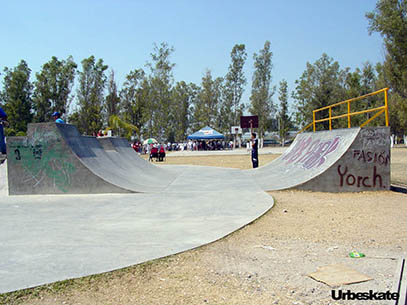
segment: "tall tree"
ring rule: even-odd
[[[259,54],[254,53],[253,57],[254,61],[254,68],[255,68],[253,76],[252,85],[251,98],[250,96],[251,105],[249,110],[251,114],[258,116],[259,122],[259,137],[262,138],[266,130],[267,121],[269,121],[274,111],[274,107],[272,99],[274,93],[274,89],[271,84],[272,80],[272,56],[273,54],[270,49],[270,42],[266,41],[263,49],[260,50]]]
[[[167,123],[172,120],[174,115],[171,111],[171,91],[174,81],[172,72],[175,65],[170,62],[170,57],[175,48],[169,47],[167,43],[162,43],[159,45],[154,45],[153,53],[151,53],[152,62],[147,64],[151,73],[149,79],[151,89],[150,94],[151,92],[149,103],[147,106],[150,110],[151,116],[150,118],[152,127],[152,132],[160,141],[167,140],[173,132],[170,125]]]
[[[389,117],[389,123],[391,128],[391,132],[400,136],[402,136],[406,133],[407,127],[407,105],[406,100],[393,90],[391,90],[391,94],[388,95]],[[385,71],[385,67],[384,63],[377,63],[375,68],[377,73],[377,77],[376,88],[386,88],[389,84],[388,75]]]
[[[301,126],[307,125],[309,123],[313,121],[313,110],[339,102],[345,99],[345,83],[348,70],[341,70],[338,62],[335,61],[326,54],[325,53],[313,64],[307,63],[306,68],[299,80],[296,80],[296,87],[292,97],[297,101],[297,123]],[[318,111],[316,119],[324,118],[328,117],[327,113]],[[317,125],[318,129],[328,129],[328,121]],[[338,124],[337,120],[334,124]]]
[[[377,0],[375,11],[365,14],[369,22],[369,33],[378,32],[383,36],[386,49],[386,56],[384,66],[387,77],[391,84],[391,86],[398,95],[406,100],[407,96],[407,13],[407,0]]]
[[[187,84],[183,81],[176,84],[172,91],[173,106],[174,120],[173,119],[174,140],[177,142],[181,142],[185,140],[187,136],[189,127],[190,126],[191,106],[194,103],[197,96],[198,88],[195,84]]]
[[[207,70],[202,78],[201,88],[198,93],[197,99],[193,109],[194,130],[197,130],[203,127],[208,126],[213,128],[217,128],[219,120],[218,114],[219,106],[221,102],[223,79],[219,77],[215,79],[212,78],[212,74],[210,70]]]
[[[400,136],[407,132],[407,44],[407,0],[381,0],[377,1],[375,10],[366,14],[369,24],[369,33],[377,32],[381,34],[384,39],[384,43],[386,50],[385,61],[380,67],[381,79],[386,81],[382,85],[391,88],[391,93],[389,96],[390,118],[390,123],[392,131]]]
[[[53,56],[50,61],[43,65],[40,73],[36,73],[36,80],[34,83],[35,88],[34,91],[33,99],[35,111],[35,122],[42,122],[49,121],[53,112],[57,111],[63,114],[67,112],[71,101],[71,93],[77,66],[71,55],[65,60],[58,60],[58,57]]]
[[[231,52],[231,63],[228,72],[225,77],[224,94],[223,102],[221,107],[222,117],[222,122],[221,131],[224,132],[228,131],[232,125],[239,125],[239,119],[244,110],[244,104],[241,103],[241,99],[243,94],[246,83],[246,80],[243,69],[247,56],[244,44],[234,46]]]
[[[149,115],[146,108],[147,102],[149,95],[149,85],[148,81],[145,77],[145,72],[141,69],[136,69],[130,72],[127,76],[120,94],[122,101],[123,111],[120,115],[124,121],[133,125],[137,126],[138,130],[141,131],[145,124]],[[146,136],[149,137],[150,135]]]
[[[105,99],[104,109],[106,113],[107,119],[107,120],[113,115],[118,116],[120,112],[120,98],[118,94],[116,81],[115,80],[115,75],[114,70],[111,70],[109,76],[107,90],[108,88],[108,93]]]
[[[102,116],[102,107],[104,99],[104,91],[106,80],[105,72],[108,68],[108,66],[104,64],[102,58],[96,62],[94,55],[82,60],[82,71],[79,71],[79,86],[77,94],[79,109],[79,117],[78,128],[82,133],[93,134],[103,127]]]
[[[363,64],[362,71],[358,68],[353,72],[347,74],[345,83],[346,95],[346,99],[349,99],[364,95],[375,91],[382,88],[378,86],[378,81],[376,68],[371,63],[367,62]],[[383,105],[383,95],[374,95],[362,100],[356,101],[351,103],[351,111],[354,112],[369,109]],[[352,126],[358,126],[371,117],[373,113],[369,112],[369,113],[362,114],[352,117]],[[369,125],[382,125],[384,121],[382,117],[376,119]],[[347,112],[345,104],[343,107],[343,112]]]
[[[12,134],[21,132],[25,133],[27,129],[27,124],[32,122],[32,89],[33,87],[30,81],[30,76],[31,70],[25,61],[21,60],[17,67],[13,69],[5,68],[4,71],[4,87],[2,95],[3,104],[10,123],[10,129],[9,134]]]
[[[284,145],[285,140],[287,136],[288,132],[292,126],[290,117],[288,113],[288,85],[286,80],[282,80],[279,85],[280,85],[279,90],[279,98],[280,104],[278,117],[279,123],[279,135],[281,142],[282,145]]]

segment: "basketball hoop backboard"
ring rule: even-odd
[[[242,130],[240,126],[232,126],[231,129],[231,134],[242,134]]]

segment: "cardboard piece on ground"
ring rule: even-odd
[[[362,282],[373,280],[373,278],[369,277],[354,270],[346,266],[339,264],[330,265],[321,267],[318,267],[317,271],[308,275],[310,277],[316,280],[324,283],[332,287]]]

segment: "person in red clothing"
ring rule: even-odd
[[[154,158],[156,158],[157,161],[158,157],[158,149],[156,145],[154,145],[151,149],[151,151],[149,161],[150,161]]]
[[[158,156],[158,161],[162,161],[161,162],[164,160],[165,156],[165,150],[163,145],[161,145]]]
[[[132,148],[137,152],[139,152],[139,143],[135,141],[134,141],[132,145]]]

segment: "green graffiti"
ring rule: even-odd
[[[14,165],[21,165],[25,174],[23,178],[23,183],[33,183],[34,188],[47,178],[51,180],[56,188],[63,192],[68,191],[72,181],[71,176],[76,170],[73,164],[69,162],[67,153],[63,150],[62,139],[54,132],[44,132],[36,130],[32,136],[28,139],[23,139],[20,141],[13,141],[9,146],[11,156],[10,161]]]

